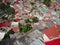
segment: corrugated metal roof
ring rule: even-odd
[[[31,45],[46,45],[39,40],[40,39],[36,39],[35,41],[30,44]]]
[[[48,29],[43,31],[50,39],[52,39],[56,37],[59,37],[60,33],[60,25],[56,26],[58,27],[52,27]]]

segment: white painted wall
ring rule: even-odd
[[[0,32],[0,41],[4,38],[5,32]]]
[[[50,41],[50,39],[46,36],[48,35],[43,34],[44,43],[45,42]]]

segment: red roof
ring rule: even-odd
[[[20,4],[19,0],[18,2],[17,0],[16,4]]]
[[[12,27],[12,28],[14,32],[18,32],[19,28],[17,27]]]
[[[1,24],[0,22],[0,27],[11,26],[11,22],[6,22],[4,23]]]
[[[59,35],[60,35],[60,25],[57,26],[57,27]]]
[[[21,18],[16,18],[16,20],[17,22],[21,20]]]
[[[17,14],[19,14],[19,11],[14,12]]]
[[[58,9],[57,12],[60,13],[60,9]]]
[[[60,45],[60,38],[58,39],[56,39],[52,41],[46,42],[44,43],[47,45]]]
[[[48,38],[53,39],[51,38],[59,37],[60,35],[60,26],[59,24],[56,28],[55,26],[50,28],[43,31],[48,37]]]

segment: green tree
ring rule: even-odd
[[[6,10],[6,12],[8,15],[15,14],[15,12],[14,8],[10,7]]]
[[[12,29],[10,30],[5,34],[4,39],[10,38],[10,36],[8,35],[13,34],[15,33]]]
[[[0,5],[0,9],[5,11],[7,8],[7,6],[3,3],[1,4]]]
[[[31,24],[26,24],[22,25],[19,29],[20,29],[19,32],[24,32],[24,33],[31,30],[32,28]]]
[[[32,29],[32,28],[31,24],[27,24],[27,29],[28,31]]]
[[[50,6],[51,2],[51,0],[44,0],[44,4],[47,6]]]
[[[27,27],[28,26],[24,25],[22,27],[22,32],[26,32],[27,31]]]
[[[40,20],[36,17],[35,17],[31,19],[33,20],[32,21],[35,23],[36,23]]]
[[[18,22],[19,32],[22,32],[22,25],[19,23]]]
[[[10,20],[11,19],[13,19],[15,15],[15,11],[14,8],[10,7],[10,3],[5,4],[3,3],[1,4],[0,5],[0,9],[4,11],[6,15],[4,15],[4,18],[7,14],[7,17],[6,18]],[[2,16],[3,16],[3,15],[2,14]]]
[[[31,24],[25,24],[27,25],[23,25],[22,30],[22,32],[26,32],[31,30],[32,29]]]
[[[25,19],[25,22],[28,23],[31,21],[29,19]]]
[[[30,2],[31,6],[32,5],[36,4],[34,2]]]

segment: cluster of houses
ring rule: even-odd
[[[40,2],[35,0],[29,0],[27,1],[27,0],[25,0],[26,2],[25,3],[22,0],[10,0],[12,2],[10,6],[13,7],[15,9],[16,14],[14,20],[13,21],[7,21],[6,20],[4,22],[2,20],[4,20],[4,19],[0,19],[0,22],[2,21],[3,23],[0,23],[0,26],[1,28],[9,31],[9,29],[13,29],[13,31],[15,32],[15,34],[18,33],[19,30],[19,28],[18,28],[18,23],[25,24],[25,22],[24,19],[28,18],[28,19],[31,19],[32,17],[37,17],[40,20],[37,23],[32,23],[31,25],[32,25],[33,28],[35,29],[32,32],[30,32],[26,35],[29,36],[30,40],[32,39],[32,40],[35,40],[31,44],[29,41],[28,43],[30,43],[29,45],[45,45],[46,42],[46,45],[49,45],[47,43],[49,43],[51,41],[55,40],[57,42],[56,39],[58,39],[59,42],[60,42],[60,8],[59,8],[59,4],[60,4],[59,2],[56,2],[51,4],[51,7],[50,8],[44,5],[43,3]],[[4,38],[4,36],[7,32],[6,31],[0,31],[0,42]],[[52,7],[52,5],[55,6],[57,8],[58,7],[58,9],[56,11],[54,11],[54,8]],[[9,0],[3,0],[3,2],[5,1],[5,2],[9,2]],[[18,45],[21,43],[17,40],[17,42],[16,43],[18,43]],[[34,2],[34,4],[31,5],[30,2]],[[25,43],[22,40],[23,44],[20,45],[24,45]],[[0,2],[2,2],[2,0],[0,0]],[[9,28],[7,29],[7,27]],[[52,43],[50,45],[52,45]],[[57,43],[56,45],[58,45]],[[25,44],[28,45],[28,44]],[[32,9],[32,11],[31,10]],[[35,1],[36,1],[36,2]],[[56,3],[56,4],[55,4]],[[58,6],[57,5],[58,5]],[[30,11],[31,11],[31,12]],[[15,21],[14,21],[15,20]],[[1,29],[0,30],[1,30]],[[14,35],[13,35],[14,36]],[[18,36],[17,36],[18,37]],[[27,42],[26,42],[27,43]]]

